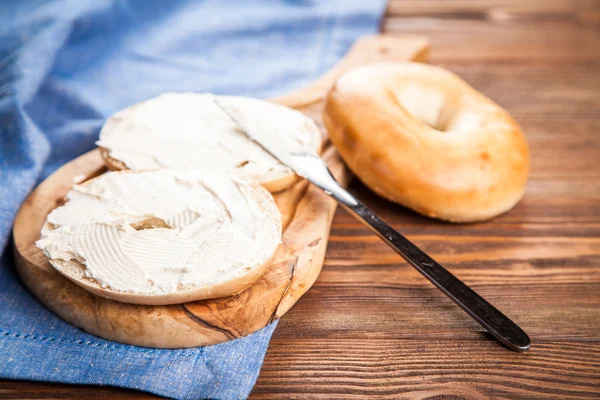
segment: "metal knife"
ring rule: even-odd
[[[300,146],[295,146],[291,143],[286,144],[276,139],[277,135],[268,132],[274,128],[265,121],[258,122],[250,119],[236,107],[215,97],[215,102],[239,127],[246,135],[279,161],[290,168],[297,174],[311,182],[337,201],[348,211],[367,226],[385,242],[490,333],[509,349],[516,351],[526,351],[530,346],[530,338],[519,326],[402,235],[381,219],[370,209],[337,183],[324,162],[315,152],[307,151]]]

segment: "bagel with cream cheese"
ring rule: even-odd
[[[442,68],[418,63],[385,63],[360,67],[344,73],[337,81],[328,94],[324,111],[324,121],[332,141],[345,162],[364,184],[380,196],[410,208],[427,216],[454,222],[470,222],[490,219],[511,209],[523,197],[529,173],[529,151],[523,132],[508,112],[470,86],[456,75]]]
[[[294,184],[298,179],[292,170],[278,161],[247,137],[223,110],[215,102],[217,95],[189,93],[167,93],[119,111],[108,119],[101,131],[98,145],[107,165],[114,170],[124,170],[145,171],[163,169],[194,169],[233,174],[241,178],[261,183],[266,189],[273,193],[280,191]],[[322,142],[322,135],[313,120],[296,110],[266,101],[244,97],[218,96],[219,100],[235,106],[241,112],[247,113],[251,119],[268,119],[274,133],[281,136],[281,140],[293,140],[305,147],[320,153]]]
[[[150,305],[171,304],[232,295],[240,292],[256,282],[267,269],[281,241],[281,216],[270,193],[258,184],[240,180],[231,176],[194,171],[159,170],[150,172],[109,172],[72,188],[66,196],[67,202],[50,213],[36,244],[48,258],[55,269],[80,286],[97,295],[119,301]]]

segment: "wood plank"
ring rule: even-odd
[[[491,396],[514,399],[577,398],[592,398],[598,396],[600,388],[595,378],[600,368],[600,343],[539,343],[522,357],[516,358],[496,343],[489,341],[473,343],[457,340],[451,341],[431,339],[378,339],[348,340],[275,338],[272,342],[252,399],[279,399],[284,392],[289,397],[297,399],[325,399],[400,398],[423,399],[427,398],[470,399],[486,398]],[[301,387],[297,381],[312,383]]]
[[[384,32],[422,34],[429,36],[432,42],[432,61],[489,62],[566,63],[598,62],[600,58],[600,29],[600,2],[593,0],[534,0],[525,2],[516,0],[473,1],[459,0],[391,0],[388,6],[388,13],[382,26]]]
[[[511,20],[520,19],[529,21],[534,20],[579,20],[583,22],[595,22],[596,13],[600,10],[600,6],[596,0],[497,0],[491,1],[481,0],[392,0],[388,3],[387,14],[387,19],[398,17],[425,17],[439,19],[498,20]]]
[[[323,281],[337,275],[336,281],[316,284],[309,296],[295,307],[291,326],[283,320],[277,331],[276,338],[292,340],[298,336],[298,326],[302,326],[302,338],[327,338],[333,341],[346,339],[358,342],[373,338],[396,339],[416,339],[423,336],[430,339],[445,339],[450,343],[456,340],[473,341],[469,351],[474,351],[471,347],[490,338],[477,324],[434,288],[426,287],[419,275],[407,271],[402,277],[390,277],[392,270],[403,271],[404,267],[399,265],[389,265],[388,274],[378,268],[363,264],[359,273],[350,268],[330,268],[324,273]],[[557,280],[552,282],[527,284],[512,276],[513,283],[497,284],[497,274],[493,274],[491,279],[479,283],[462,270],[451,268],[479,293],[511,317],[532,337],[534,342],[558,340],[576,342],[595,342],[600,325],[600,302],[597,295],[600,289],[599,283],[576,283]],[[342,273],[348,276],[346,282],[337,280]],[[513,360],[518,360],[520,356],[512,355]]]
[[[539,63],[572,63],[575,58],[580,63],[599,63],[600,54],[597,50],[600,46],[600,40],[597,26],[585,26],[563,21],[512,21],[502,22],[451,20],[437,21],[426,18],[391,18],[384,23],[385,30],[397,33],[423,34],[430,37],[432,41],[432,62],[446,61],[450,60],[464,62],[506,62]]]

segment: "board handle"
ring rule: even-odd
[[[311,84],[306,87],[285,95],[269,99],[273,101],[294,108],[302,108],[323,100],[329,90],[340,76],[349,69],[379,62],[406,62],[406,60],[412,60],[416,62],[425,62],[428,57],[431,43],[427,37],[418,35],[404,35],[400,36],[386,35],[374,35],[360,38],[354,43],[346,55],[331,69]]]

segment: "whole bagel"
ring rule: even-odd
[[[410,208],[427,216],[454,222],[471,222],[489,219],[511,209],[523,196],[529,172],[529,153],[527,143],[520,127],[506,111],[451,72],[438,67],[415,63],[369,65],[351,70],[341,76],[328,94],[324,114],[324,121],[332,141],[349,167],[369,188],[382,197]]]

